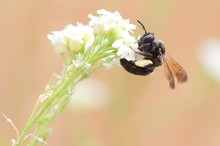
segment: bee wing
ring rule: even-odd
[[[162,55],[159,55],[161,61],[163,66],[163,70],[166,78],[169,82],[169,85],[171,89],[174,89],[175,87],[175,83],[173,74],[169,66],[169,65],[166,60],[164,55],[160,54]]]
[[[183,67],[176,62],[173,58],[168,55],[166,56],[166,60],[168,64],[172,70],[177,79],[177,80],[179,83],[183,83],[187,81],[188,78],[186,72]]]

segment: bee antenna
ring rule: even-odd
[[[137,21],[145,32],[146,35],[147,32],[144,25],[138,20]]]

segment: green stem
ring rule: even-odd
[[[62,97],[69,94],[69,90],[68,90],[70,86],[74,86],[80,81],[88,77],[95,70],[101,66],[102,65],[98,64],[97,65],[90,68],[85,68],[84,66],[77,68],[73,69],[70,76],[66,74],[66,68],[63,74],[63,78],[59,81],[61,81],[61,85],[54,85],[53,90],[52,88],[53,93],[47,100],[43,102],[41,106],[38,110],[38,112],[33,111],[35,115],[31,117],[28,121],[19,138],[17,142],[17,146],[20,146],[23,142],[25,137],[29,132],[34,125],[38,124],[34,133],[34,137],[35,136],[42,138],[43,132],[41,131],[45,131],[50,122],[52,122],[59,114],[53,115],[55,116],[49,119],[45,119],[47,115],[55,101],[62,100]],[[90,55],[86,55],[81,61],[82,62],[87,62],[91,64],[92,64],[100,59],[108,56],[112,54],[110,53],[104,53],[106,48],[102,48],[104,49],[100,49],[96,52],[90,53]],[[29,146],[35,146],[37,143],[37,139],[33,138],[29,144]],[[65,107],[63,104],[63,108],[60,112],[65,108],[68,103],[65,103]],[[105,46],[109,49],[111,48],[109,47]],[[41,123],[41,120],[43,120],[43,123]],[[92,50],[93,49],[89,50],[92,51]],[[99,43],[101,42],[96,42]]]
[[[35,136],[38,137],[43,138],[41,139],[46,139],[48,135],[49,130],[47,128],[50,123],[65,109],[68,104],[70,100],[70,96],[66,96],[68,97],[62,97],[65,98],[61,100],[63,101],[59,102],[59,106],[58,109],[56,109],[51,117],[47,117],[46,120],[45,119],[43,123],[37,125],[35,132]],[[35,146],[37,144],[38,140],[36,138],[32,138],[32,139],[29,144],[31,146]]]
[[[67,87],[71,85],[72,84],[74,79],[78,79],[77,78],[83,71],[83,69],[78,69],[80,70],[75,70],[78,72],[73,72],[73,73],[66,81],[64,78],[61,80],[65,80],[61,86],[56,89],[54,93],[48,100],[39,110],[32,119],[31,119],[27,122],[26,126],[22,132],[17,142],[17,146],[21,146],[19,145],[23,142],[24,138],[36,122],[45,112],[54,100],[55,99],[57,98],[58,99],[64,95],[64,94],[69,91],[67,91]]]

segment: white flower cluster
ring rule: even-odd
[[[130,24],[128,19],[123,19],[119,13],[120,12],[116,11],[112,13],[107,11],[103,9],[97,11],[97,14],[99,14],[99,16],[94,16],[91,14],[88,15],[88,16],[91,20],[89,22],[89,26],[95,27],[94,28],[94,33],[97,34],[101,33],[106,32],[113,28],[116,29],[123,35],[123,33],[132,32],[132,28],[133,29],[137,28],[134,26],[136,25]]]
[[[84,25],[80,23],[76,23],[78,24],[75,26],[71,24],[66,26],[63,30],[59,31],[53,31],[52,34],[50,34],[48,35],[48,39],[51,40],[52,43],[55,47],[56,52],[60,54],[63,54],[69,51],[70,52],[75,52],[79,51],[82,47],[88,48],[88,46],[92,44],[94,40],[93,29],[87,25]]]
[[[91,55],[101,49],[105,51],[99,51],[105,53],[101,55],[106,57],[102,58],[102,62],[107,60],[112,63],[117,56],[121,58],[125,58],[128,60],[135,60],[135,55],[134,51],[138,47],[136,39],[129,34],[133,32],[131,31],[136,28],[135,25],[129,23],[129,19],[123,19],[117,11],[112,13],[102,9],[97,11],[98,17],[91,14],[87,15],[90,18],[89,25],[84,25],[80,23],[75,26],[71,25],[66,26],[63,30],[59,31],[54,31],[48,35],[48,38],[52,43],[55,47],[56,52],[60,54],[68,54],[68,56],[77,56],[77,53],[80,53],[80,55]],[[91,52],[88,54],[88,50]],[[109,56],[105,55],[109,53]],[[70,58],[73,60],[76,58]]]

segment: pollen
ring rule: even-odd
[[[135,63],[135,65],[140,67],[144,67],[148,65],[152,64],[154,63],[150,60],[137,60]]]

